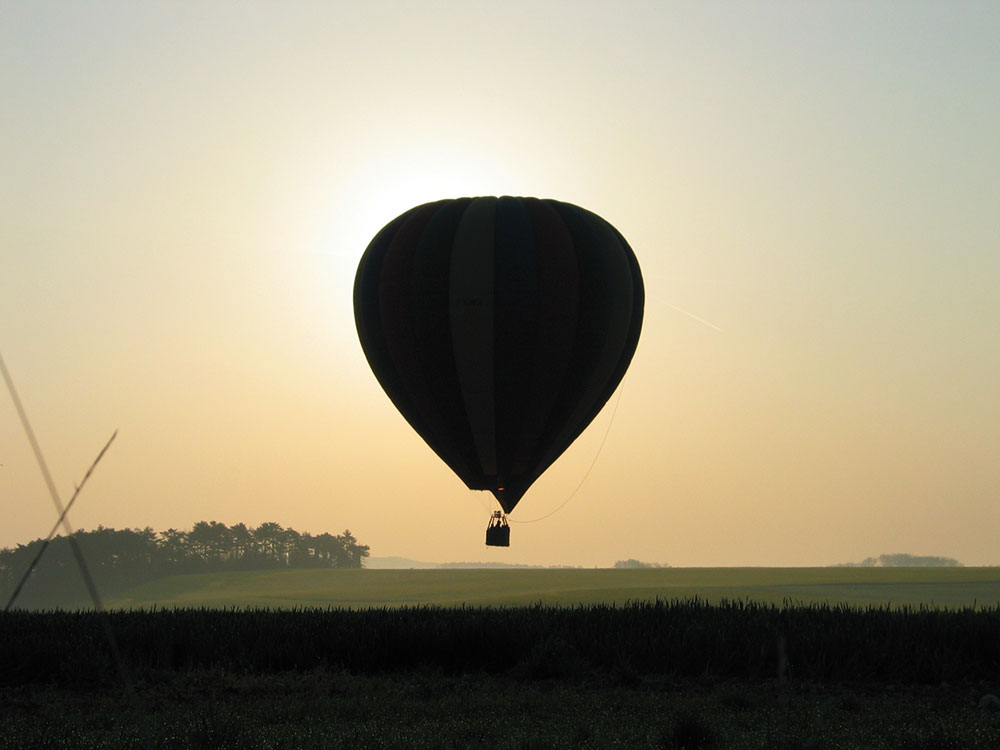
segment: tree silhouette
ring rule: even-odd
[[[240,570],[280,567],[313,568],[360,568],[370,549],[346,530],[340,535],[302,533],[274,522],[266,522],[251,530],[243,522],[230,527],[218,521],[199,521],[187,532],[171,528],[158,533],[151,528],[118,530],[101,526],[92,531],[78,531],[73,535],[84,555],[96,583],[102,593],[111,594],[143,581],[166,575],[201,571]],[[45,551],[16,602],[19,607],[85,606],[89,600],[67,537],[56,536]],[[39,539],[26,544],[0,550],[0,599],[7,600],[45,542]]]
[[[282,541],[284,530],[282,526],[275,522],[264,522],[254,529],[252,534],[259,553],[265,559],[273,562],[277,561],[283,546]]]

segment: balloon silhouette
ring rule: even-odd
[[[418,206],[397,217],[375,236],[360,261],[354,287],[355,320],[362,348],[381,386],[410,425],[471,490],[490,490],[506,512],[511,512],[526,491],[591,422],[616,389],[636,350],[643,316],[644,290],[638,263],[629,245],[615,228],[599,216],[574,205],[553,200],[512,197],[481,197],[438,201]]]

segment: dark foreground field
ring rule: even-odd
[[[113,613],[108,620],[134,688],[124,691],[100,619],[93,613],[16,613],[0,616],[0,747],[185,747],[242,748],[405,747],[916,748],[995,748],[1000,746],[998,715],[977,707],[982,695],[1000,690],[1000,610],[890,610],[676,602],[621,607],[238,611],[187,610]]]

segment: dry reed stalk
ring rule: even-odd
[[[79,484],[75,488],[74,493],[47,536],[35,557],[31,562],[12,594],[4,609],[4,613],[10,610],[28,579],[37,566],[41,558],[60,526],[64,521],[67,515],[96,466],[110,446],[117,434],[117,429],[92,463]]]
[[[59,515],[55,529],[61,524],[66,531],[71,548],[96,610],[99,614],[112,657],[129,699],[135,707],[139,706],[138,698],[130,675],[120,651],[112,627],[67,516],[69,505],[64,507],[26,413],[2,356],[0,354],[0,370],[36,459]],[[104,454],[117,434],[117,429],[91,465],[70,501],[70,506],[98,462]],[[148,737],[143,736],[144,743],[147,747],[151,746]]]

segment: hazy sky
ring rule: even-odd
[[[996,2],[334,2],[0,2],[0,347],[65,497],[115,428],[121,432],[70,516],[75,527],[189,527],[199,520],[280,524],[315,533],[349,529],[378,556],[593,566],[631,557],[680,565],[822,565],[890,552],[955,556],[968,564],[1000,564],[1000,5]],[[533,520],[561,504],[581,481],[608,433],[592,473],[564,509],[542,522],[514,525],[510,550],[484,547],[489,494],[469,492],[399,416],[370,373],[354,329],[351,292],[358,259],[380,226],[413,205],[444,197],[504,194],[550,197],[583,205],[613,222],[636,250],[648,292],[643,333],[612,422],[615,399],[521,502],[511,520]],[[43,536],[56,516],[8,397],[0,391],[0,547]]]

